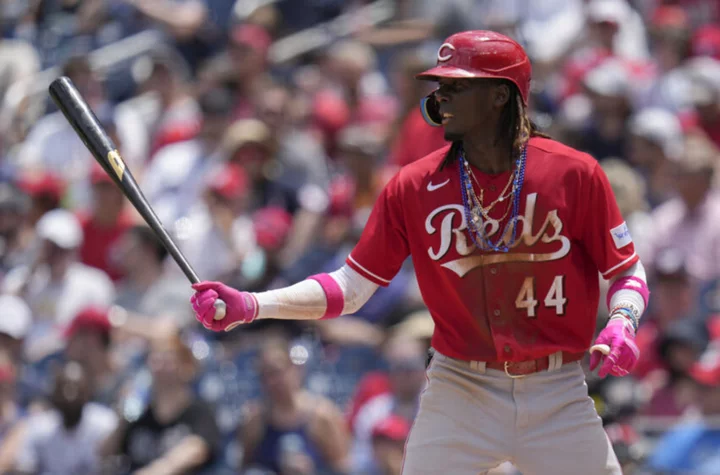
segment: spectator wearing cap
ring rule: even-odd
[[[0,275],[3,276],[13,268],[30,262],[32,254],[32,246],[34,233],[33,225],[27,217],[30,210],[30,200],[15,186],[9,183],[0,183]]]
[[[20,295],[29,303],[36,321],[46,326],[65,325],[83,308],[93,305],[108,307],[114,297],[114,288],[112,282],[103,271],[84,265],[78,261],[78,253],[82,240],[82,229],[77,219],[71,212],[61,209],[47,212],[37,223],[36,232],[40,245],[32,265],[19,267],[10,272],[4,282],[5,291]]]
[[[33,319],[31,311],[25,301],[18,297],[13,295],[4,294],[0,296],[0,348],[4,349],[12,359],[14,363],[18,364],[25,359],[24,349],[25,338],[30,334]]]
[[[426,349],[420,341],[403,335],[399,335],[385,343],[384,354],[388,367],[388,378],[390,391],[378,395],[367,400],[357,411],[352,427],[353,436],[352,459],[352,469],[357,473],[371,473],[376,469],[372,451],[372,429],[382,420],[394,414],[402,418],[409,423],[414,419],[417,409],[421,392],[425,386],[425,373]]]
[[[637,14],[625,0],[593,0],[586,3],[585,12],[586,36],[583,41],[576,41],[577,48],[563,66],[560,81],[559,101],[563,101],[571,96],[582,92],[584,78],[589,72],[598,67],[607,60],[620,60],[627,63],[629,68],[632,61],[639,63],[647,60],[648,55],[647,46],[645,42],[645,28]]]
[[[61,112],[53,112],[37,121],[12,159],[20,170],[41,170],[54,174],[65,181],[78,196],[69,197],[85,205],[82,187],[86,187],[91,165],[94,161],[86,147]],[[107,99],[102,81],[92,69],[86,57],[74,57],[66,62],[61,73],[70,78],[103,124],[120,145],[120,150],[124,160],[132,170],[136,170],[145,160],[147,153],[147,132],[143,126],[141,118],[133,108],[119,106],[114,109]]]
[[[114,406],[122,397],[122,390],[126,379],[112,357],[111,347],[112,339],[112,327],[107,310],[94,307],[88,307],[79,312],[68,326],[64,329],[65,345],[63,356],[65,360],[78,362],[84,369],[90,386],[91,400],[107,406]]]
[[[217,280],[226,277],[239,267],[243,260],[255,247],[252,220],[248,212],[250,185],[248,177],[243,168],[234,164],[224,163],[207,176],[202,195],[202,207],[198,206],[188,218],[189,225],[182,237],[182,246],[188,258],[194,265],[196,272],[211,280]]]
[[[162,147],[194,138],[201,128],[202,114],[199,105],[191,93],[189,84],[190,74],[189,67],[174,49],[168,46],[154,48],[140,63],[146,69],[139,85],[141,95],[135,100],[140,108],[146,109],[145,119],[150,137],[148,160],[152,160],[154,156]]]
[[[199,202],[208,177],[212,170],[224,160],[224,151],[221,146],[221,140],[229,124],[232,104],[232,94],[226,88],[215,88],[203,94],[198,100],[203,116],[201,129],[195,138],[163,147],[155,156],[145,173],[142,180],[143,191],[161,220],[168,228],[177,232],[176,226],[182,226],[181,218],[188,216],[194,206]]]
[[[409,164],[446,145],[442,127],[432,127],[423,119],[421,111],[418,105],[421,99],[430,92],[426,82],[415,80],[415,76],[430,67],[417,53],[409,52],[401,56],[393,73],[393,83],[394,89],[400,97],[399,114],[395,121],[391,141],[391,148],[388,159],[389,163],[399,167]]]
[[[412,312],[400,322],[390,327],[385,336],[385,343],[400,338],[408,338],[418,341],[422,346],[429,359],[431,350],[431,340],[434,329],[434,324],[431,314],[425,309]],[[349,425],[354,427],[356,417],[360,409],[371,399],[377,396],[393,393],[387,370],[366,373],[356,386],[355,393],[349,404],[348,413]]]
[[[671,247],[681,251],[687,264],[688,271],[691,277],[699,281],[710,281],[720,276],[720,222],[714,218],[720,214],[720,197],[713,187],[714,177],[720,155],[717,148],[706,139],[700,136],[691,136],[686,139],[683,156],[672,164],[671,173],[675,178],[674,191],[678,194],[652,211],[653,231],[648,243],[648,262],[651,267],[658,253],[662,250]]]
[[[114,282],[123,276],[122,270],[112,254],[118,240],[132,224],[132,218],[126,207],[126,201],[122,192],[115,184],[107,173],[97,164],[93,164],[90,179],[92,186],[92,197],[90,209],[86,212],[80,214],[79,219],[83,234],[83,239],[79,251],[80,260],[83,264],[103,270]]]
[[[186,278],[178,271],[176,263],[167,261],[167,251],[151,229],[145,225],[137,225],[128,229],[120,239],[116,251],[116,256],[125,277],[117,283],[117,292],[114,304],[140,319],[140,326],[146,326],[141,320],[169,317],[177,326],[184,327],[191,319],[191,311],[187,305],[187,300],[192,292]]]
[[[672,183],[672,178],[670,174],[671,162],[680,158],[684,151],[684,136],[680,119],[673,113],[664,109],[654,108],[649,108],[638,111],[631,117],[629,125],[629,136],[628,158],[630,162],[642,175],[646,183],[648,201],[653,208],[671,197]]]
[[[376,424],[372,430],[372,438],[373,454],[376,464],[379,468],[379,475],[401,475],[403,458],[405,443],[410,431],[410,423],[402,417],[395,415],[391,415]]]
[[[654,473],[675,473],[712,474],[718,473],[720,466],[720,427],[718,423],[720,419],[720,366],[717,361],[709,365],[697,363],[690,372],[691,377],[695,380],[699,392],[698,399],[701,417],[695,418],[681,422],[661,437],[647,461],[646,468]]]
[[[708,24],[694,30],[691,42],[692,46],[692,54],[695,56],[701,56],[710,57],[717,60],[720,60],[720,26],[713,24]]]
[[[705,57],[694,59],[688,62],[687,69],[690,79],[690,88],[691,107],[682,117],[684,127],[688,133],[704,135],[712,141],[716,147],[720,147],[720,60]]]
[[[42,170],[35,170],[23,172],[17,177],[16,182],[17,187],[30,198],[30,206],[27,216],[28,224],[34,226],[41,217],[46,213],[52,210],[59,208],[62,200],[65,195],[67,186],[63,179],[58,176],[57,174]]]
[[[623,156],[625,145],[627,124],[632,110],[630,101],[631,89],[631,74],[626,64],[619,59],[609,59],[588,72],[583,79],[584,96],[576,96],[565,101],[561,115],[568,125],[574,137],[572,141],[578,149],[583,150],[599,160],[606,158]],[[587,112],[578,115],[578,111],[582,111],[583,107],[577,107],[578,102],[584,103]]]

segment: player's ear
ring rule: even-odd
[[[509,85],[502,83],[500,83],[495,86],[494,91],[494,106],[499,108],[504,107],[509,100],[511,91]]]

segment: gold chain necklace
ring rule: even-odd
[[[480,196],[479,199],[473,188],[470,189],[470,197],[479,208],[486,219],[490,219],[488,214],[495,206],[511,196],[515,190],[515,186],[509,191],[510,185],[514,182],[515,170],[510,174],[509,179],[504,188],[496,199],[487,206],[484,206],[484,190],[478,181],[469,165],[468,161],[464,158],[463,162],[467,172],[473,179],[480,189]],[[505,216],[509,210],[509,205],[504,215]]]

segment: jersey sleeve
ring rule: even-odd
[[[373,208],[367,223],[357,244],[346,259],[346,263],[357,272],[369,280],[381,286],[388,286],[390,282],[398,272],[409,253],[409,247],[405,224],[399,173],[392,178],[382,191]]]
[[[632,266],[638,259],[629,229],[620,212],[612,188],[604,171],[600,166],[596,165],[593,170],[589,185],[587,189],[589,194],[586,201],[587,205],[584,215],[584,225],[582,231],[582,239],[585,247],[603,277],[609,279]]]

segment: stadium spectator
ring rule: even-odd
[[[196,272],[213,280],[217,280],[230,275],[241,266],[243,259],[256,248],[252,221],[248,211],[250,184],[246,173],[241,167],[231,164],[220,164],[208,175],[201,197],[201,206],[196,206],[187,218],[189,223],[183,236],[182,245],[190,261],[194,263]]]
[[[71,187],[80,186],[87,181],[93,161],[87,149],[60,112],[55,112],[41,118],[30,131],[13,158],[14,163],[22,170],[39,170],[55,174]],[[137,113],[130,108],[124,107],[115,108],[107,96],[101,79],[91,66],[87,57],[78,56],[71,59],[63,66],[62,75],[69,77],[101,121],[110,129],[115,128],[117,143],[121,144],[120,150],[124,159],[132,169],[144,162],[147,154],[147,134]]]
[[[679,423],[660,439],[648,461],[647,468],[656,473],[680,473],[709,474],[716,473],[720,467],[720,452],[716,449],[720,444],[720,432],[716,423],[720,414],[720,371],[718,366],[705,367],[698,363],[692,370],[691,374],[700,390],[700,409],[703,419],[693,419]]]
[[[130,228],[119,240],[116,257],[123,270],[124,278],[116,284],[117,293],[114,304],[135,315],[136,319],[170,317],[178,326],[183,327],[189,322],[190,315],[186,300],[191,291],[186,279],[172,262],[172,270],[168,269],[167,257],[168,252],[151,229],[145,225],[137,225]]]
[[[197,362],[190,349],[176,332],[158,334],[151,343],[148,362],[152,377],[152,390],[149,404],[137,420],[121,422],[117,429],[102,445],[101,452],[107,463],[133,473],[161,474],[194,472],[210,466],[218,456],[219,432],[210,406],[194,397],[191,385],[197,370]]]
[[[720,60],[703,57],[699,57],[690,61],[687,67],[690,78],[690,95],[691,107],[683,116],[684,128],[691,134],[696,133],[704,135],[720,148]]]
[[[232,96],[227,89],[212,89],[199,98],[199,103],[203,116],[201,129],[195,138],[166,146],[157,153],[143,176],[142,186],[145,194],[163,223],[171,229],[176,225],[182,226],[181,218],[186,217],[193,207],[199,201],[206,176],[224,159],[221,140],[229,124],[229,116],[232,105]]]
[[[18,266],[31,263],[33,238],[34,234],[33,224],[29,222],[28,215],[30,208],[30,201],[17,187],[10,183],[1,183],[0,188],[0,274],[3,278],[7,272]]]
[[[408,421],[401,417],[396,415],[391,415],[376,424],[372,431],[372,436],[373,456],[380,468],[378,475],[401,475],[402,471],[402,463],[405,443],[410,430],[410,425]]]
[[[90,307],[78,313],[64,332],[66,343],[63,357],[70,361],[75,361],[82,365],[90,386],[91,400],[109,407],[113,406],[122,398],[124,376],[112,356],[111,347],[111,324],[106,310]]]
[[[401,56],[396,67],[393,72],[392,83],[393,89],[400,98],[399,113],[396,119],[390,139],[391,148],[388,159],[389,165],[403,166],[421,158],[445,145],[443,128],[429,126],[423,117],[418,105],[420,100],[431,91],[428,88],[428,83],[415,80],[415,75],[429,68],[427,61],[415,52],[408,52]]]
[[[150,103],[142,105],[150,110],[145,114],[145,123],[148,129],[150,138],[148,160],[152,160],[156,152],[163,147],[175,143],[193,139],[197,134],[201,126],[202,115],[197,102],[191,93],[189,79],[190,72],[186,64],[176,51],[168,47],[157,47],[145,58],[147,69],[146,76],[140,81],[139,88],[142,94],[137,100],[144,98]]]
[[[92,185],[91,204],[90,209],[80,214],[79,219],[83,234],[83,239],[79,251],[80,260],[83,264],[103,270],[114,282],[123,277],[123,271],[112,255],[119,238],[123,235],[132,224],[132,218],[126,206],[126,200],[122,192],[115,184],[107,173],[99,165],[94,164],[91,170],[90,181]]]
[[[680,159],[684,151],[684,138],[681,122],[675,114],[663,109],[651,108],[638,111],[630,118],[629,129],[630,134],[627,154],[628,160],[642,175],[648,187],[644,192],[648,197],[651,206],[655,207],[670,198],[672,194],[671,162]]]
[[[27,211],[27,221],[30,226],[35,226],[40,218],[46,213],[60,207],[61,203],[66,191],[66,183],[59,177],[53,173],[41,170],[22,172],[16,179],[16,183],[19,189],[28,196],[30,200],[29,207]]]
[[[258,360],[258,372],[266,399],[249,403],[244,409],[245,416],[240,435],[240,442],[244,452],[243,461],[245,468],[260,468],[282,474],[300,473],[304,474],[321,473],[327,470],[343,473],[347,470],[349,437],[341,412],[333,403],[302,388],[300,368],[294,364],[289,355],[289,346],[285,340],[269,339],[262,345]]]
[[[388,374],[389,390],[370,398],[358,409],[352,422],[353,436],[352,462],[353,470],[358,473],[371,473],[376,470],[375,461],[372,456],[372,429],[383,420],[391,415],[399,416],[408,422],[413,421],[418,407],[420,394],[425,385],[425,364],[426,356],[425,349],[419,341],[402,335],[395,338],[386,343],[384,354],[388,365]]]
[[[22,296],[30,306],[37,322],[42,323],[51,329],[53,325],[66,325],[82,308],[93,305],[108,307],[114,298],[114,288],[112,282],[104,272],[84,265],[78,262],[78,251],[82,241],[82,230],[75,216],[67,210],[57,209],[47,213],[38,221],[36,229],[40,244],[32,264],[14,269],[6,278],[4,284],[5,291]]]
[[[68,362],[57,371],[51,399],[52,409],[30,416],[22,422],[23,428],[22,443],[15,462],[16,473],[23,474],[46,473],[98,473],[100,469],[100,460],[98,456],[99,445],[116,427],[117,419],[113,411],[106,407],[90,402],[91,389],[87,376],[81,365],[76,362]]]
[[[700,281],[708,281],[718,277],[720,253],[720,229],[712,216],[717,216],[720,211],[720,198],[713,187],[714,177],[718,161],[718,151],[712,143],[702,137],[691,136],[686,139],[683,156],[674,162],[671,171],[675,179],[675,190],[678,196],[665,202],[653,211],[652,215],[654,232],[652,233],[649,245],[648,264],[652,265],[655,258],[661,250],[672,247],[681,251],[687,263],[688,271],[691,277]]]

